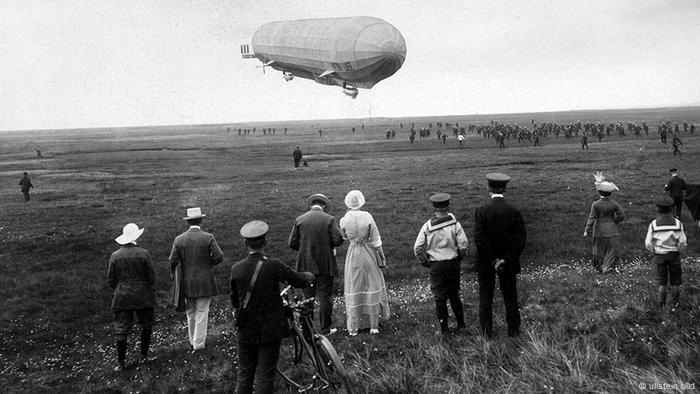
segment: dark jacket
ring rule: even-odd
[[[288,336],[289,330],[283,310],[279,282],[285,282],[295,287],[303,288],[309,286],[315,277],[309,272],[296,272],[278,259],[265,257],[262,253],[257,252],[249,254],[247,258],[234,264],[231,269],[231,302],[233,307],[237,309],[241,307],[258,261],[264,259],[246,309],[238,312],[237,316],[238,342],[247,343],[262,343],[277,340]]]
[[[607,197],[603,197],[592,203],[590,212],[585,231],[592,234],[593,238],[601,238],[618,237],[620,233],[617,225],[624,220],[625,216],[621,209],[620,205],[615,201]]]
[[[520,274],[521,268],[519,258],[525,246],[526,238],[526,232],[524,222],[518,210],[505,202],[504,198],[497,197],[475,210],[474,237],[477,250],[477,258],[476,271],[493,270],[493,263],[495,259],[500,258],[505,260],[505,272]]]
[[[115,291],[111,306],[112,310],[131,310],[155,307],[156,303],[155,286],[155,274],[150,255],[146,250],[133,244],[127,244],[111,254],[107,276],[109,285]]]
[[[302,158],[302,152],[298,149],[293,152],[293,159],[296,161],[300,161]]]
[[[298,251],[296,266],[296,271],[308,271],[316,275],[333,276],[337,274],[336,260],[333,249],[343,243],[343,237],[333,216],[324,212],[320,207],[315,206],[304,214],[296,218],[288,242],[290,248]]]
[[[169,259],[170,266],[173,273],[178,265],[182,263],[182,290],[187,298],[209,297],[219,294],[219,290],[215,280],[213,267],[223,261],[223,254],[213,235],[196,228],[192,228],[175,238]]]
[[[687,189],[686,185],[683,179],[678,176],[672,176],[665,188],[669,193],[670,197],[674,199],[674,201],[683,200],[683,191]]]
[[[24,192],[28,192],[33,186],[29,178],[27,177],[25,177],[20,180],[19,184],[21,187],[21,191]]]

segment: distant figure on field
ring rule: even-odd
[[[21,191],[23,194],[25,199],[25,203],[30,201],[30,195],[29,193],[30,189],[34,187],[29,178],[27,172],[23,172],[23,177],[20,181],[19,184],[21,187]]]
[[[303,167],[308,167],[308,163],[307,160],[303,160]]]
[[[661,309],[665,306],[667,293],[666,288],[670,284],[672,303],[671,308],[676,309],[679,304],[679,287],[682,283],[682,271],[680,253],[687,247],[687,241],[682,222],[672,215],[674,200],[667,196],[656,198],[655,203],[658,214],[656,218],[649,226],[645,241],[645,248],[655,254],[656,270],[658,285],[658,304]]]
[[[460,134],[459,134],[457,138],[458,140],[458,144],[460,149],[464,148],[463,147],[463,144],[465,139],[464,135]]]
[[[535,137],[534,142],[534,146],[541,146],[539,136],[539,134],[536,134]]]
[[[177,268],[182,270],[182,281],[180,285],[185,297],[189,341],[195,352],[204,349],[207,334],[208,318],[211,297],[220,293],[214,275],[213,266],[222,262],[224,256],[213,235],[207,232],[202,231],[200,226],[205,215],[201,213],[201,208],[187,208],[187,215],[184,219],[189,224],[189,229],[175,238],[169,258],[169,264],[174,277]]]
[[[446,144],[447,136],[447,134],[445,133],[443,133],[441,139],[442,137],[442,140],[443,144]]]
[[[123,227],[123,233],[114,240],[122,246],[110,256],[107,276],[109,285],[114,291],[111,307],[114,314],[114,327],[116,336],[117,364],[113,370],[119,372],[126,368],[125,361],[127,346],[127,339],[135,321],[141,326],[140,341],[140,362],[145,363],[155,359],[148,356],[154,320],[154,308],[156,304],[156,280],[154,267],[149,252],[142,248],[137,246],[136,241],[142,234],[144,229],[139,229],[137,225],[132,222]]]
[[[615,184],[606,180],[601,172],[598,172],[594,175],[595,179],[595,185],[600,195],[600,199],[592,203],[590,212],[583,235],[585,237],[592,234],[593,238],[593,258],[592,262],[595,269],[600,273],[607,273],[615,270],[619,257],[619,232],[618,225],[625,217],[619,204],[610,198],[611,193],[619,190]]]
[[[670,197],[674,200],[674,216],[680,220],[682,211],[683,203],[684,192],[687,190],[687,186],[683,179],[678,175],[678,168],[671,168],[669,171],[671,175],[670,179],[667,183],[664,188],[668,192]]]
[[[38,158],[41,158],[42,156],[41,150],[38,148],[35,150]]]
[[[279,356],[281,339],[289,336],[289,329],[283,309],[279,290],[280,282],[287,283],[295,287],[302,288],[309,286],[313,281],[314,275],[309,272],[297,272],[277,258],[268,258],[264,253],[268,225],[264,222],[255,220],[245,224],[239,231],[248,250],[247,257],[232,266],[230,278],[231,288],[231,303],[234,309],[238,358],[238,366],[237,393],[252,393],[254,385],[256,393],[272,393],[276,372],[276,367]]]
[[[429,268],[430,276],[430,287],[434,298],[436,313],[440,326],[440,334],[444,335],[449,333],[447,301],[449,300],[457,325],[457,330],[462,332],[466,328],[460,290],[461,261],[466,254],[468,246],[468,240],[461,225],[454,215],[448,212],[451,196],[446,193],[435,193],[429,197],[434,209],[434,217],[423,224],[416,238],[414,245],[414,254],[422,266]]]
[[[329,199],[322,194],[313,194],[306,199],[310,210],[296,218],[287,245],[292,249],[298,251],[296,263],[296,271],[309,271],[315,275],[314,283],[312,287],[304,289],[305,298],[315,297],[319,304],[319,318],[321,330],[321,334],[328,335],[337,332],[337,328],[332,328],[332,315],[334,278],[337,274],[337,266],[335,256],[335,248],[344,242],[335,217],[323,211],[330,205]]]
[[[585,149],[589,149],[588,144],[588,138],[587,134],[584,133],[582,136],[581,141],[581,150]]]
[[[518,303],[517,286],[517,276],[521,271],[519,259],[526,242],[526,231],[524,221],[518,209],[505,202],[504,195],[510,176],[500,173],[490,173],[485,176],[488,182],[490,198],[489,202],[477,208],[475,212],[474,235],[477,251],[476,269],[478,274],[479,292],[479,321],[482,334],[489,338],[492,337],[492,306],[496,274],[499,279],[499,286],[504,299],[508,332],[509,337],[519,336],[521,322]]]
[[[683,145],[683,144],[678,135],[676,135],[678,134],[674,135],[672,142],[673,152],[674,156],[678,154],[682,153],[679,148]]]
[[[318,130],[319,136],[320,137],[322,137],[322,133],[323,133],[322,129],[320,129]]]
[[[293,153],[294,167],[297,168],[298,168],[303,156],[301,151],[299,147],[297,146]]]

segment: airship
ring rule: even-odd
[[[269,67],[282,72],[283,79],[290,81],[296,77],[308,79],[324,85],[336,85],[342,87],[343,93],[353,98],[357,97],[359,88],[370,89],[379,82],[391,76],[401,68],[406,56],[406,44],[402,34],[393,26],[380,18],[365,16],[291,20],[266,23],[258,28],[254,33],[251,44],[241,45],[242,58],[258,58],[262,63],[262,68]]]

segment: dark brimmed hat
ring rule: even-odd
[[[507,183],[511,180],[511,177],[505,174],[496,172],[494,173],[487,173],[486,178],[490,187],[506,187]]]
[[[258,220],[254,220],[245,224],[241,227],[240,232],[241,236],[248,240],[254,241],[265,237],[268,231],[269,227],[265,222]]]
[[[306,201],[308,205],[311,206],[314,201],[322,201],[327,206],[331,205],[330,204],[330,200],[324,195],[319,193],[309,196]]]
[[[435,209],[446,209],[449,207],[449,203],[451,198],[451,194],[439,192],[441,193],[435,193],[430,196],[429,199]]]
[[[660,196],[654,199],[654,204],[659,207],[671,207],[673,206],[675,202],[674,201],[671,197],[667,196],[663,195],[665,196]]]

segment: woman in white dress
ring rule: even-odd
[[[342,234],[349,244],[346,256],[344,272],[344,288],[347,319],[347,328],[350,336],[356,336],[359,330],[370,328],[370,334],[379,334],[379,318],[389,318],[389,308],[385,282],[381,268],[386,267],[386,260],[382,247],[382,243],[377,226],[371,214],[359,209],[364,205],[365,201],[363,194],[358,190],[352,190],[345,196],[345,203],[349,210],[340,220],[339,224]]]

